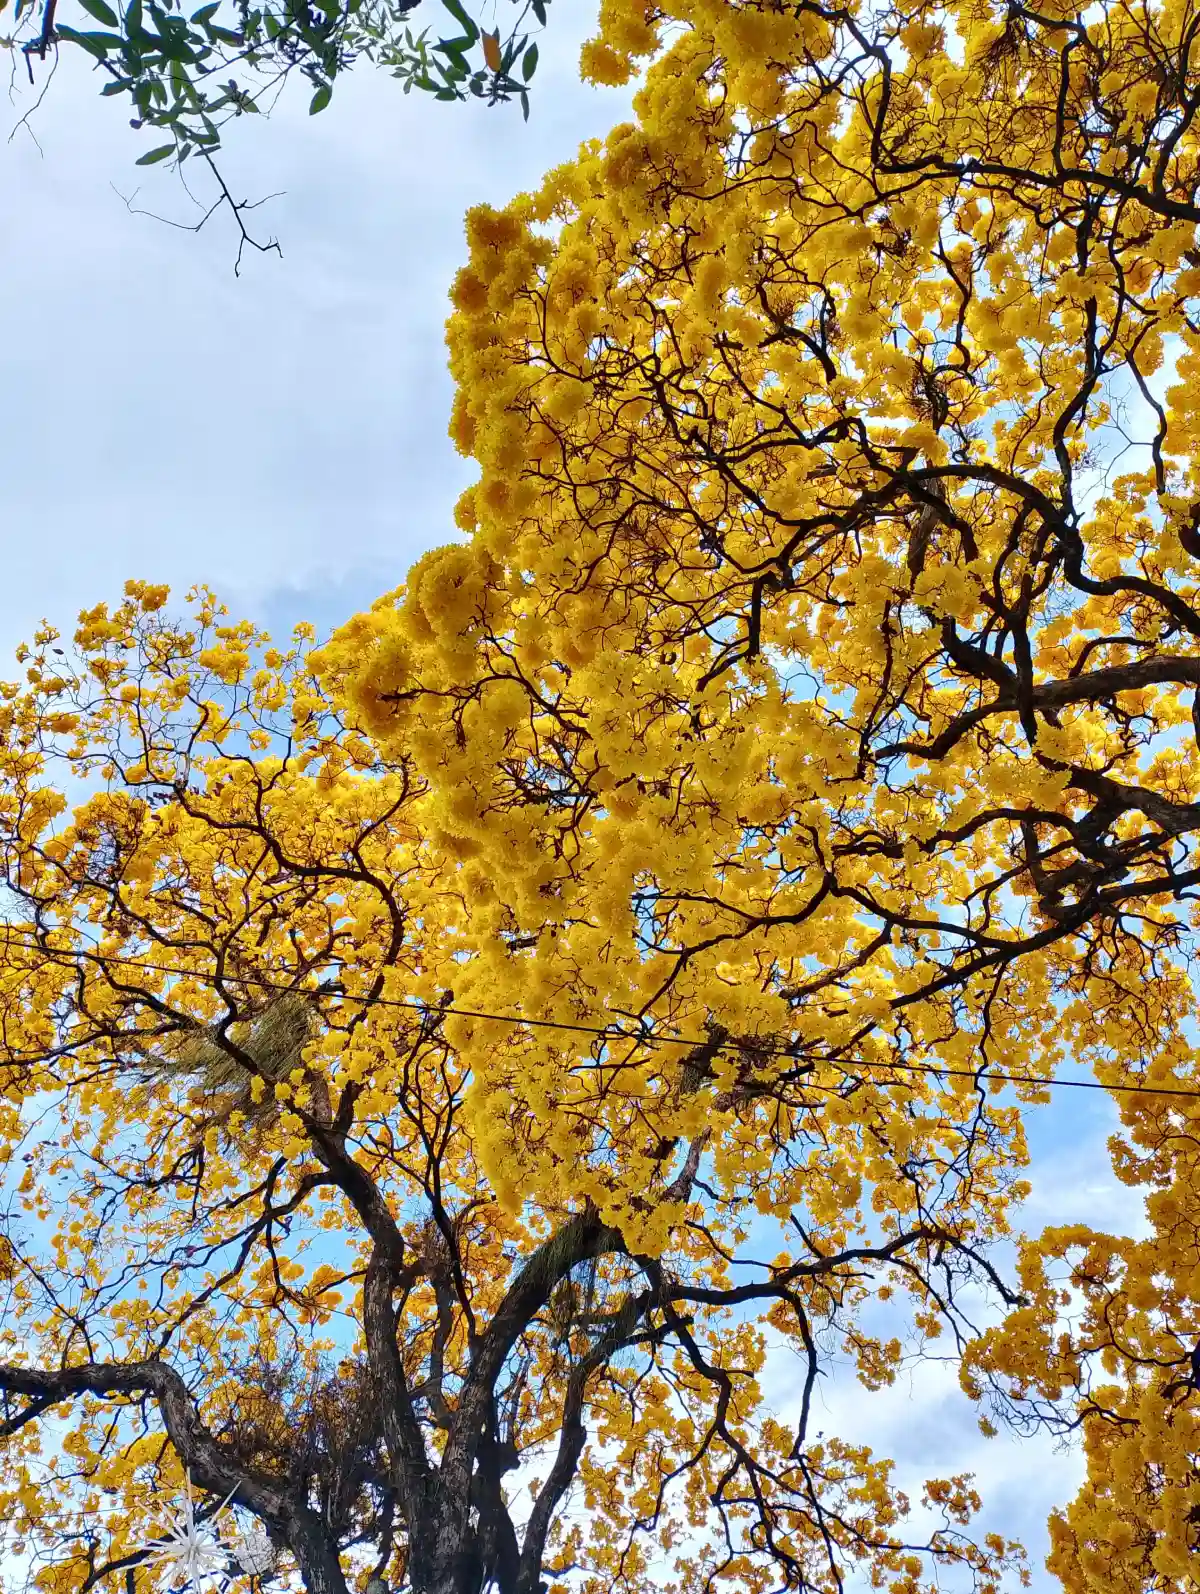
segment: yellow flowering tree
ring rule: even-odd
[[[776,1051],[751,991],[739,1019],[718,1000],[690,1039],[590,990],[577,928],[526,930],[537,889],[503,907],[463,847],[457,810],[406,749],[385,752],[343,717],[305,632],[282,651],[200,594],[188,619],[169,614],[164,590],[132,582],[120,608],[86,612],[69,652],[48,629],[25,655],[27,682],[3,693],[0,828],[7,891],[0,940],[0,1155],[8,1172],[0,1287],[0,1516],[17,1534],[35,1586],[52,1594],[156,1587],[163,1514],[194,1485],[240,1580],[254,1572],[227,1531],[251,1515],[279,1564],[314,1594],[340,1594],[373,1578],[417,1594],[537,1594],[538,1589],[833,1588],[854,1568],[896,1589],[926,1589],[949,1567],[988,1591],[1020,1557],[1005,1540],[968,1533],[978,1501],[965,1477],[928,1480],[933,1529],[912,1533],[890,1461],[813,1429],[809,1408],[820,1371],[848,1357],[869,1389],[895,1377],[904,1349],[871,1325],[877,1294],[910,1299],[917,1338],[970,1339],[964,1292],[1016,1304],[986,1246],[1004,1232],[1022,1146],[1018,1114],[959,1084],[894,1073],[869,1081],[817,1040]],[[766,1400],[761,1376],[770,1344],[799,1357],[793,1412]],[[492,701],[487,719],[502,740],[513,717]],[[614,909],[598,896],[591,935]]]
[[[852,1183],[780,1176],[772,1131],[754,1122],[736,1177],[774,1221],[847,1199],[865,1173],[876,1212],[894,1212],[902,1190],[872,1159],[883,1137],[896,1156],[924,1107],[893,1109],[924,1068],[957,1069],[979,1081],[979,1121],[1000,1137],[970,1163],[991,1180],[1021,1155],[1019,1141],[984,1076],[1046,1077],[1068,1056],[1114,1089],[1122,1120],[1116,1172],[1146,1198],[1152,1236],[1135,1244],[1071,1230],[1031,1240],[1022,1262],[1023,1303],[972,1350],[963,1381],[1014,1419],[1083,1433],[1089,1485],[1054,1525],[1053,1565],[1071,1589],[1193,1590],[1200,1543],[1200,1275],[1197,1271],[1194,947],[1200,813],[1200,466],[1196,376],[1200,368],[1196,7],[1179,3],[842,5],[608,0],[584,65],[597,80],[620,81],[648,61],[631,121],[503,210],[475,211],[448,336],[458,388],[453,435],[481,472],[458,509],[464,541],[424,560],[403,591],[346,627],[321,664],[357,724],[384,747],[408,748],[441,804],[442,844],[459,857],[480,928],[480,960],[459,984],[484,1006],[488,915],[510,914],[531,949],[504,978],[509,1001],[529,1015],[601,1009],[659,1036],[711,1027],[761,1046],[755,1088],[794,1109],[797,1079],[858,1078]],[[517,1074],[501,1053],[473,1064],[498,1139],[517,1109],[547,1119],[547,1068]],[[580,1179],[560,1135],[510,1157],[524,1195]],[[615,1226],[639,1226],[637,1181],[615,1189],[598,1169],[588,1191]],[[644,1063],[625,1110],[670,1093]],[[550,1119],[580,1073],[554,1064]],[[884,1100],[888,1123],[864,1131],[859,1111]]]
[[[139,1578],[158,1498],[183,1478],[255,1515],[310,1589],[330,1594],[374,1574],[415,1594],[840,1589],[851,1575],[908,1594],[957,1570],[983,1590],[1022,1570],[1013,1545],[972,1535],[969,1479],[929,1479],[933,1532],[911,1530],[890,1462],[814,1429],[811,1398],[820,1372],[846,1360],[871,1390],[932,1343],[960,1354],[964,1387],[1011,1420],[1083,1434],[1089,1482],[1054,1524],[1053,1564],[1070,1589],[1194,1594],[1200,1494],[1194,1008],[1200,515],[1195,453],[1196,22],[1189,7],[837,6],[610,0],[585,66],[606,81],[645,65],[635,117],[505,210],[474,213],[450,331],[457,442],[481,467],[458,512],[462,536],[322,648],[277,651],[201,597],[191,620],[168,619],[157,588],[84,616],[71,658],[47,632],[4,704],[3,1130],[21,1212],[4,1236],[2,1503],[47,1589],[83,1594],[105,1578]],[[1134,1242],[1066,1228],[1022,1240],[1013,1279],[996,1262],[1024,1187],[1024,1114],[1065,1058],[1091,1066],[1121,1106],[1116,1172],[1147,1197],[1150,1234]],[[795,1370],[790,1407],[770,1395],[770,1354]],[[990,1328],[967,1319],[984,1292],[997,1308]]]

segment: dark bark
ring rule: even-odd
[[[388,1479],[407,1532],[407,1578],[413,1594],[475,1594],[492,1585],[501,1594],[537,1594],[547,1536],[557,1507],[575,1475],[586,1436],[581,1416],[587,1378],[633,1326],[651,1297],[639,1296],[636,1312],[627,1306],[596,1349],[569,1379],[558,1457],[536,1503],[530,1528],[522,1546],[504,1500],[503,1477],[520,1463],[517,1446],[499,1430],[496,1384],[518,1340],[560,1284],[580,1262],[623,1249],[620,1237],[590,1209],[567,1220],[520,1268],[487,1328],[476,1337],[466,1378],[454,1406],[440,1405],[448,1435],[439,1466],[430,1457],[398,1348],[395,1293],[412,1287],[413,1270],[402,1265],[402,1242],[395,1222],[364,1175],[359,1185],[349,1158],[335,1146],[326,1161],[341,1184],[355,1186],[352,1199],[377,1243],[364,1285],[364,1326],[370,1370],[379,1392],[378,1420],[388,1458]],[[154,1399],[170,1442],[197,1487],[246,1507],[295,1556],[308,1594],[348,1594],[334,1527],[309,1505],[304,1488],[248,1465],[234,1447],[205,1428],[183,1377],[165,1362],[153,1359],[124,1365],[95,1363],[52,1371],[0,1365],[4,1406],[0,1434],[15,1433],[53,1407],[83,1395]]]
[[[7,1401],[12,1394],[30,1396],[29,1404],[14,1413],[7,1409],[2,1432],[13,1433],[50,1407],[87,1393],[118,1397],[149,1396],[155,1401],[171,1444],[197,1487],[246,1507],[262,1521],[274,1539],[287,1545],[296,1557],[309,1594],[349,1594],[336,1550],[316,1513],[274,1479],[238,1462],[202,1423],[183,1379],[173,1368],[155,1359],[124,1365],[91,1363],[50,1372],[8,1365],[0,1366],[0,1384]]]
[[[412,1287],[412,1276],[376,1250],[364,1285],[364,1322],[374,1399],[373,1432],[381,1434],[387,1465],[377,1456],[375,1483],[387,1491],[387,1512],[378,1520],[379,1573],[389,1564],[395,1516],[406,1547],[406,1589],[411,1594],[542,1594],[551,1530],[577,1474],[587,1443],[586,1409],[590,1384],[622,1350],[652,1354],[667,1341],[678,1345],[715,1394],[712,1429],[732,1455],[730,1477],[757,1491],[764,1470],[731,1423],[732,1384],[726,1370],[710,1361],[690,1325],[695,1307],[778,1303],[794,1314],[807,1355],[806,1399],[794,1453],[802,1457],[807,1425],[807,1399],[817,1374],[817,1354],[799,1287],[805,1279],[860,1277],[865,1264],[929,1271],[954,1256],[971,1276],[985,1279],[1010,1306],[1018,1302],[986,1260],[963,1240],[931,1223],[919,1224],[880,1245],[809,1257],[766,1278],[721,1289],[673,1279],[650,1257],[628,1256],[629,1272],[642,1282],[604,1309],[587,1308],[572,1320],[587,1326],[565,1369],[555,1457],[532,1505],[523,1536],[518,1536],[505,1500],[504,1479],[522,1459],[511,1425],[521,1378],[497,1386],[517,1344],[576,1266],[597,1256],[625,1251],[620,1236],[589,1210],[571,1217],[519,1268],[497,1310],[472,1344],[468,1373],[437,1419],[414,1406],[397,1335],[396,1294]],[[232,1443],[208,1430],[181,1375],[162,1361],[153,1359],[122,1365],[92,1363],[51,1372],[0,1364],[1,1434],[16,1432],[55,1406],[86,1393],[125,1401],[154,1400],[173,1449],[197,1485],[211,1496],[230,1496],[257,1516],[277,1544],[295,1555],[307,1594],[349,1594],[338,1550],[346,1534],[328,1503],[319,1511],[309,1503],[307,1477],[279,1476],[248,1464]],[[691,1146],[668,1192],[685,1194],[695,1176],[703,1136]],[[432,1425],[446,1432],[440,1460],[433,1457],[424,1436]],[[943,1307],[955,1325],[951,1275],[947,1272]],[[89,1588],[127,1562],[113,1563],[91,1581]],[[763,1503],[765,1530],[773,1534],[775,1517]],[[781,1565],[789,1564],[784,1549],[774,1546]],[[805,1505],[820,1517],[819,1501]]]

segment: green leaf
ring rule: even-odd
[[[122,49],[126,41],[119,35],[93,31],[82,32],[60,25],[56,31],[59,38],[77,44],[98,60],[103,60],[110,51]]]
[[[520,102],[522,107],[523,119],[526,123],[529,118],[529,97],[527,92],[523,87],[520,91]]]
[[[103,0],[77,0],[83,10],[106,27],[116,29],[119,25],[119,20],[115,11]]]
[[[528,83],[534,75],[538,62],[539,54],[538,47],[535,42],[526,50],[522,64],[522,73],[524,81]]]
[[[464,36],[451,39],[442,39],[433,47],[435,51],[460,59],[465,58],[465,53],[470,47],[473,42],[470,38]]]
[[[193,13],[190,20],[194,23],[203,24],[207,23],[215,14],[219,10],[220,0],[210,0],[210,3],[201,6],[197,11]]]
[[[169,144],[158,147],[138,158],[136,164],[144,166],[157,163],[171,156],[175,150],[175,144]]]
[[[542,0],[532,0],[532,9],[536,19],[543,28],[546,24],[546,16],[545,5]]]
[[[332,88],[326,84],[320,86],[314,94],[310,103],[309,114],[314,115],[323,110],[329,103],[332,95]]]
[[[463,28],[468,37],[468,43],[474,43],[479,36],[479,28],[472,18],[465,11],[459,0],[442,0],[443,7],[448,11]]]

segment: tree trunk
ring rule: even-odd
[[[305,1509],[294,1514],[288,1524],[288,1537],[296,1557],[307,1594],[349,1594],[336,1545],[327,1535],[323,1524],[311,1510]]]

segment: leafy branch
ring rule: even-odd
[[[330,102],[338,77],[362,58],[389,71],[408,93],[415,88],[445,102],[477,98],[490,105],[517,100],[528,119],[530,88],[538,63],[538,44],[531,34],[545,25],[548,0],[514,0],[513,23],[505,37],[498,26],[487,32],[458,0],[439,0],[458,32],[437,38],[429,28],[414,33],[410,18],[422,0],[270,0],[263,6],[247,0],[209,0],[189,15],[176,0],[67,0],[78,14],[74,23],[61,20],[64,0],[15,0],[16,34],[5,42],[23,56],[32,83],[36,65],[65,46],[84,52],[108,78],[100,93],[129,100],[134,112],[131,124],[166,136],[137,159],[140,166],[217,152],[229,121],[270,108],[289,77],[300,75],[311,90],[310,114],[320,113]]]

